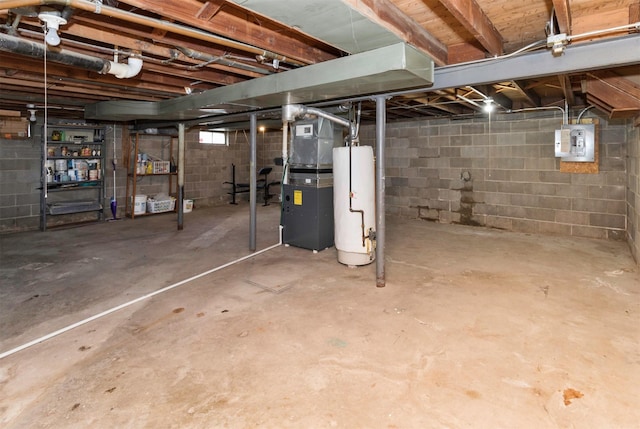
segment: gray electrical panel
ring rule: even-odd
[[[563,161],[578,162],[593,162],[595,159],[595,126],[592,124],[582,124],[578,125],[563,125],[561,129],[555,131],[555,156],[560,157]]]

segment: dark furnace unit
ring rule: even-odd
[[[333,177],[333,148],[343,146],[343,127],[319,116],[314,119],[297,120],[292,124],[291,147],[289,161],[289,183],[283,185],[282,218],[284,243],[316,251],[333,246],[334,242]]]

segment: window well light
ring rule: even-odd
[[[51,46],[56,46],[60,44],[60,40],[59,36],[57,32],[60,25],[64,25],[68,22],[65,18],[61,17],[59,12],[55,11],[47,11],[39,13],[38,18],[46,24],[47,32],[45,38],[46,43]]]

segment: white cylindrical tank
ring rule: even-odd
[[[346,265],[365,265],[371,263],[375,258],[375,243],[369,236],[370,231],[375,231],[375,181],[373,149],[369,146],[352,146],[351,151],[351,161],[349,147],[333,148],[334,214],[334,241],[338,254],[338,261]],[[364,219],[364,229],[362,226]]]

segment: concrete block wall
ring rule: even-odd
[[[281,131],[272,131],[270,132],[266,132],[262,141],[259,135],[257,147],[257,169],[259,170],[263,167],[271,167],[272,171],[268,177],[269,182],[282,182],[282,167],[275,165],[274,158],[282,158],[282,141],[283,135]],[[270,194],[275,195],[271,201],[277,202],[280,194],[281,189],[280,185],[272,185],[269,190]],[[261,193],[258,197],[259,202],[262,196]]]
[[[538,112],[494,115],[491,119],[481,118],[458,120],[441,119],[393,123],[387,124],[386,159],[386,204],[389,213],[440,222],[482,226],[532,233],[545,233],[626,240],[626,158],[628,122],[611,123],[599,117],[600,172],[596,174],[577,174],[560,172],[560,161],[554,157],[554,132],[562,123],[562,113]],[[362,127],[362,142],[374,145],[375,126]]]
[[[231,192],[231,185],[224,184],[225,181],[231,181],[232,173],[232,164],[236,164],[236,182],[248,182],[249,160],[249,144],[248,135],[241,131],[229,133],[229,146],[203,144],[199,143],[198,130],[186,132],[185,177],[185,198],[195,200],[196,206],[212,206],[229,203],[232,197],[226,193]]]
[[[628,142],[627,155],[627,170],[628,174],[627,181],[627,204],[626,208],[627,212],[627,239],[636,261],[640,265],[640,128],[629,125],[627,138]]]
[[[211,175],[215,176],[215,180],[205,186],[199,185],[195,186],[204,197],[206,205],[226,204],[231,200],[231,196],[227,194],[231,189],[231,185],[218,185],[225,181],[231,181],[231,164],[236,163],[236,181],[240,183],[249,183],[250,177],[249,165],[250,147],[248,131],[239,130],[229,132],[229,146],[225,151],[223,147],[213,148],[202,148],[203,145],[196,146],[195,152],[188,142],[187,167],[186,194],[188,198],[192,198],[190,191],[195,183],[189,179],[199,179],[190,173],[197,175],[204,171],[202,165],[191,164],[190,157],[200,158],[202,162],[207,162],[205,157],[200,157],[201,151],[208,152],[216,157],[213,164],[209,162],[206,173],[207,177]],[[258,131],[256,143],[256,171],[259,172],[262,167],[271,167],[272,171],[267,177],[269,183],[280,182],[282,177],[282,167],[275,165],[274,158],[281,157],[282,153],[282,131],[266,131],[263,133]],[[268,191],[273,196],[269,201],[274,202],[278,201],[280,190],[280,185],[272,185]],[[249,192],[236,195],[236,201],[243,204],[249,202]],[[258,189],[257,200],[258,205],[263,203],[263,191]],[[194,190],[194,195],[199,195],[198,190]],[[263,179],[259,175],[256,179]]]
[[[39,229],[40,198],[41,124],[37,123],[33,128],[33,137],[25,140],[12,140],[0,139],[0,233]],[[225,204],[230,201],[229,191],[231,187],[222,183],[231,179],[231,164],[235,163],[238,170],[238,180],[248,181],[249,161],[249,143],[242,135],[232,136],[229,146],[204,145],[199,143],[197,129],[186,133],[186,153],[185,198],[195,199],[197,205],[203,206]],[[113,169],[111,161],[114,157],[114,138],[117,163],[116,170],[115,193],[118,205],[117,217],[123,217],[125,213],[127,173],[125,166],[122,141],[123,137],[123,129],[121,125],[106,124],[105,198],[103,203],[105,219],[111,219],[110,200],[114,194]],[[139,185],[138,193],[152,195],[162,192],[169,192],[166,177],[158,178],[145,178]],[[162,141],[160,153],[149,152],[163,159],[169,159],[165,148],[167,141]]]
[[[169,135],[155,134],[138,135],[138,150],[140,155],[144,154],[153,159],[166,161],[170,161],[173,156],[177,163],[178,143],[177,139]],[[146,177],[138,177],[136,184],[136,196],[145,195],[152,198],[160,194],[169,195],[169,176],[148,176]],[[136,164],[133,151],[133,147],[136,136],[131,134],[132,141],[131,146],[132,151],[131,156],[132,170]],[[177,179],[174,175],[172,178],[172,191],[174,194],[177,190]],[[126,175],[126,167],[123,162],[122,169],[122,174]],[[173,141],[173,152],[170,153],[172,139]],[[121,204],[124,209],[124,193]],[[129,182],[131,194],[133,183]]]
[[[0,233],[10,231],[18,231],[39,228],[40,192],[36,189],[40,186],[41,138],[41,125],[32,123],[32,137],[27,139],[6,139],[0,138]]]
[[[202,207],[228,204],[231,200],[231,196],[227,193],[231,192],[232,185],[223,183],[232,181],[232,164],[235,164],[236,176],[236,183],[249,183],[249,161],[250,151],[249,132],[241,130],[230,131],[228,135],[228,145],[212,145],[199,143],[199,135],[196,129],[186,131],[185,140],[185,199],[194,199],[196,206]],[[282,172],[282,168],[274,165],[273,158],[281,156],[282,144],[282,132],[259,132],[257,136],[257,170],[263,167],[272,167],[274,171],[268,176],[269,182],[280,181]],[[141,186],[142,192],[151,195],[158,192],[166,192],[166,178],[154,178]],[[241,193],[236,196],[236,202],[248,202],[249,193]],[[166,146],[168,137],[157,136],[157,139],[161,146]],[[270,194],[278,194],[280,189],[277,185],[270,189]],[[164,159],[168,159],[166,155],[155,153],[149,149],[150,154],[155,155]],[[122,192],[117,193],[124,198],[124,176],[123,174]],[[258,202],[262,203],[262,191],[258,191]],[[174,140],[174,154],[177,150],[177,140]]]

